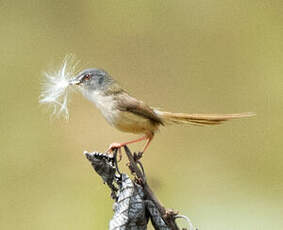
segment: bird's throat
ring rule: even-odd
[[[98,91],[90,91],[82,90],[82,94],[90,101],[95,104],[95,105],[101,112],[107,121],[108,121],[112,126],[115,121],[117,117],[116,113],[115,112],[115,103],[114,96],[112,95],[106,95]]]

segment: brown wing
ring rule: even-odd
[[[164,125],[162,118],[159,117],[150,106],[146,105],[145,103],[134,98],[130,96],[126,93],[124,91],[124,93],[117,95],[116,102],[117,100],[117,108],[121,111],[125,111],[133,113],[140,116],[151,120],[152,122]]]

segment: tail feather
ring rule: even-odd
[[[175,113],[161,111],[157,111],[158,115],[160,115],[164,122],[168,124],[185,124],[189,123],[199,125],[216,125],[220,124],[225,121],[227,121],[233,119],[251,117],[255,115],[255,114],[250,112],[246,113],[230,114],[195,114]]]

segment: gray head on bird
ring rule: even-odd
[[[90,68],[82,71],[74,78],[70,80],[70,84],[80,86],[81,90],[85,90],[90,91],[88,90],[95,91],[99,91],[107,89],[110,86],[115,82],[109,74],[105,71],[101,69],[94,68]]]

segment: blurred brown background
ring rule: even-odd
[[[221,1],[215,0],[152,1],[148,0],[106,1],[12,1],[0,0],[0,61],[1,65],[0,104],[1,151],[0,158],[0,229],[107,229],[109,220],[112,216],[110,192],[94,172],[82,154],[83,150],[105,150],[111,142],[127,140],[135,136],[117,131],[106,123],[98,111],[79,94],[73,94],[70,121],[50,119],[50,114],[38,101],[43,71],[58,67],[66,54],[73,53],[89,67],[101,67],[105,69],[135,96],[150,104],[170,111],[211,113],[220,112],[230,113],[252,111],[257,113],[256,118],[233,121],[218,127],[176,127],[162,128],[150,147],[143,160],[150,183],[163,203],[168,207],[174,208],[187,215],[203,230],[249,229],[283,229],[283,156],[282,152],[283,92],[283,2],[279,0],[225,0]]]

